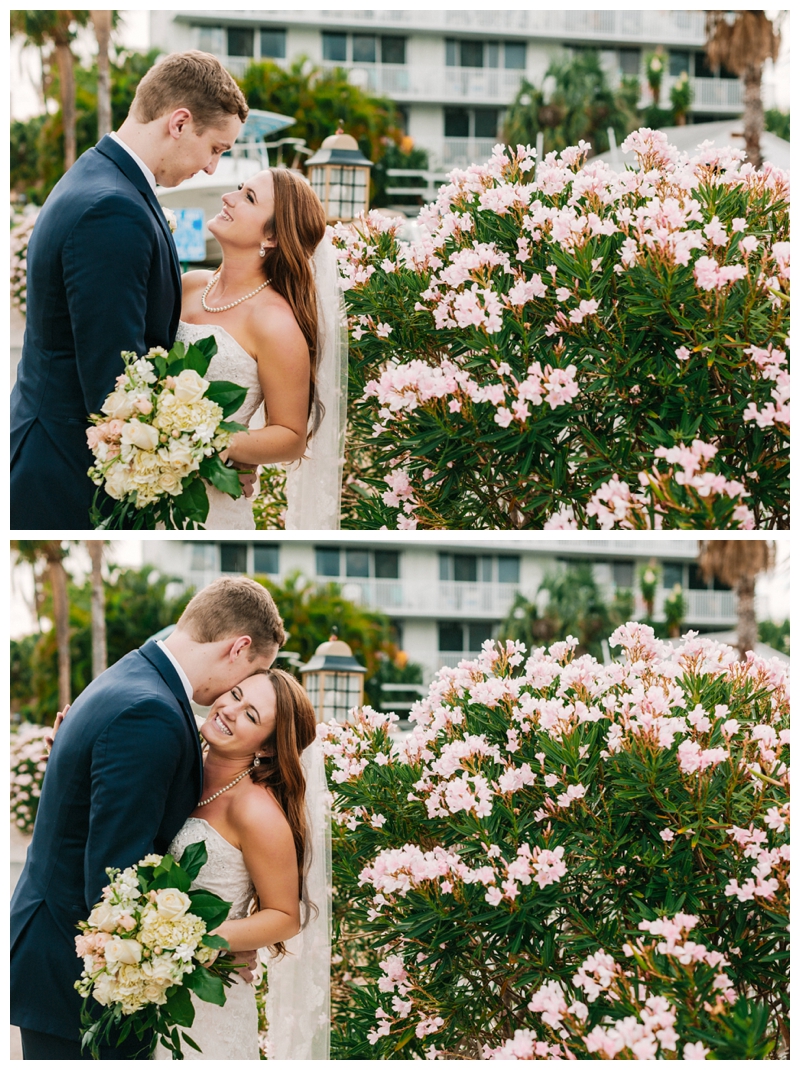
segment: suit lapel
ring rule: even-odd
[[[144,197],[152,211],[166,239],[170,250],[175,281],[179,294],[181,290],[181,274],[176,245],[163,210],[143,172],[133,157],[112,138],[106,134],[95,148],[114,163]]]
[[[203,765],[199,734],[196,721],[183,684],[175,668],[169,658],[153,640],[149,640],[140,650],[141,654],[149,661],[160,674],[180,704],[181,709],[189,724],[202,785],[202,773]]]

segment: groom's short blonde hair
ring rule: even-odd
[[[257,582],[241,575],[219,578],[193,596],[175,627],[186,632],[195,642],[206,643],[247,635],[251,638],[250,659],[274,653],[273,647],[281,648],[287,638],[277,606],[268,591]]]
[[[236,115],[244,123],[248,113],[248,106],[241,90],[231,75],[213,55],[198,51],[169,54],[156,63],[142,79],[138,86],[131,108],[131,116],[140,123],[148,123],[183,106],[191,112],[197,130],[200,134],[208,127],[221,126],[230,115]]]

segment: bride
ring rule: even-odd
[[[193,271],[183,275],[182,313],[176,339],[188,344],[213,333],[219,348],[207,372],[209,378],[230,380],[248,388],[246,401],[232,419],[250,428],[235,435],[223,459],[231,466],[251,471],[260,465],[292,464],[287,480],[287,529],[338,528],[346,413],[346,331],[334,251],[326,231],[325,209],[300,173],[279,167],[261,171],[222,198],[223,208],[207,225],[223,250],[223,261],[217,272]],[[254,529],[252,505],[245,495],[236,500],[208,485],[209,511],[205,529]],[[258,417],[263,403],[265,421]]]
[[[307,694],[294,677],[275,668],[254,674],[217,700],[200,730],[206,745],[203,797],[169,846],[177,860],[189,844],[205,840],[209,857],[191,887],[211,890],[233,904],[228,917],[215,932],[227,939],[232,953],[269,948],[267,1010],[270,1058],[329,1058],[329,847],[326,807],[327,796],[321,750],[315,740],[315,714]],[[188,1033],[203,1051],[182,1044],[185,1059],[259,1059],[258,1015],[254,988],[235,973],[223,1007],[193,999],[196,1015]],[[153,1057],[158,1060],[172,1059],[172,1053],[159,1045]]]

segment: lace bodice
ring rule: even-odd
[[[188,1060],[259,1060],[258,1025],[254,988],[237,978],[227,991],[226,1002],[222,1007],[192,998],[195,1009],[195,1020],[188,1032],[203,1050],[197,1052],[187,1044],[183,1045],[184,1058]],[[212,891],[233,904],[228,915],[229,920],[246,916],[254,890],[242,853],[202,818],[189,817],[171,843],[169,851],[178,861],[188,845],[204,840],[209,857],[190,888]],[[171,1060],[171,1053],[159,1045],[152,1056],[156,1060]]]
[[[205,840],[208,858],[191,888],[201,888],[215,893],[232,904],[228,917],[232,919],[245,917],[254,893],[254,887],[244,862],[242,852],[231,844],[215,829],[202,818],[189,817],[170,845],[169,851],[178,861],[188,845]]]
[[[225,329],[216,324],[196,324],[180,321],[175,339],[188,344],[213,334],[217,344],[217,352],[210,362],[206,377],[211,381],[226,380],[247,388],[247,395],[243,404],[230,418],[239,423],[256,427],[264,426],[263,395],[259,381],[257,363]],[[206,484],[209,501],[209,512],[205,525],[206,530],[227,529],[255,529],[251,503],[243,496],[235,500]]]

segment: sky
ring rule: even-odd
[[[37,89],[40,79],[40,71],[37,52],[31,48],[22,52],[17,43],[12,43],[10,70],[11,98],[11,118],[23,120],[41,112],[41,103]],[[769,107],[770,95],[774,94],[775,103],[783,109],[789,109],[790,100],[789,58],[790,50],[790,16],[787,10],[783,23],[781,56],[775,66],[770,62],[766,65],[764,79],[764,98]],[[149,10],[123,10],[120,14],[122,24],[117,34],[117,40],[120,46],[145,52],[149,46]],[[76,50],[82,59],[88,59],[94,50],[91,30],[82,33],[76,46]],[[480,9],[484,4],[467,2],[467,7]],[[769,17],[777,16],[778,10],[767,10]],[[630,6],[625,3],[617,6]]]
[[[789,541],[777,540],[776,567],[771,573],[760,577],[757,586],[757,594],[764,597],[768,607],[769,618],[780,624],[790,614],[789,561]],[[18,638],[35,630],[35,621],[32,609],[32,597],[33,587],[30,569],[25,565],[15,566],[12,553],[11,608],[11,638]],[[142,563],[142,541],[137,539],[117,538],[107,550],[111,563],[126,567],[139,567]],[[80,582],[90,571],[89,555],[79,542],[71,546],[67,566],[71,574]],[[471,546],[468,538],[462,541],[465,548]]]

